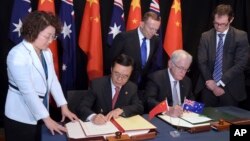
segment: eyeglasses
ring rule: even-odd
[[[58,36],[54,35],[50,35],[48,36],[40,34],[41,36],[47,40],[56,40]]]
[[[181,66],[178,66],[173,60],[172,62],[175,66],[175,67],[181,71],[188,72],[191,70],[189,69],[187,69]]]
[[[116,78],[121,78],[123,80],[127,80],[129,77],[129,75],[122,74],[118,72],[113,72],[113,73]]]
[[[229,22],[227,23],[221,23],[213,22],[214,25],[217,26],[225,27],[228,26]]]

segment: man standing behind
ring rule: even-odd
[[[147,98],[147,103],[149,110],[150,110],[160,103],[162,101],[167,99],[169,106],[172,106],[167,114],[168,114],[175,117],[181,115],[183,111],[181,105],[186,97],[188,99],[193,99],[192,88],[192,83],[190,79],[186,76],[185,76],[192,62],[192,57],[190,54],[183,50],[177,50],[172,53],[170,60],[168,62],[168,69],[164,69],[153,73],[148,76],[148,81],[145,89],[145,93]]]
[[[233,15],[233,11],[230,5],[221,4],[216,7],[213,14],[214,22],[213,20],[214,27],[208,31],[203,33],[201,37],[200,42],[198,49],[198,66],[201,74],[200,75],[197,83],[195,92],[198,93],[200,92],[202,101],[204,102],[206,106],[223,106],[230,105],[237,106],[239,101],[245,100],[246,96],[244,77],[244,70],[248,61],[249,45],[246,32],[237,29],[231,26],[230,25],[234,19]]]
[[[101,78],[96,79],[91,82],[89,89],[88,94],[84,96],[79,106],[78,111],[81,119],[85,121],[86,120],[91,121],[96,124],[104,124],[112,118],[116,118],[120,116],[127,117],[139,114],[142,114],[144,109],[142,103],[139,99],[137,95],[137,87],[134,83],[129,81],[129,78],[132,72],[134,63],[133,59],[127,55],[121,54],[113,61],[111,69],[111,76],[105,76]]]
[[[140,26],[136,29],[118,34],[115,38],[113,42],[111,54],[112,59],[122,53],[132,57],[134,59],[135,63],[135,67],[130,78],[131,82],[132,81],[139,85],[138,86],[140,90],[144,89],[144,85],[145,79],[151,68],[153,64],[151,64],[155,61],[154,56],[156,55],[157,49],[159,45],[159,39],[156,35],[156,33],[160,26],[161,20],[161,19],[158,15],[153,12],[148,12],[146,13],[145,13],[142,21],[141,22]]]

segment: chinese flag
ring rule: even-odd
[[[87,65],[87,71],[89,79],[90,80],[94,79],[95,78],[103,76],[103,59],[101,30],[100,11],[100,9],[99,0],[87,0],[86,2],[84,11],[82,21],[79,38],[79,44],[80,48],[84,51],[87,56],[88,60]]]
[[[141,9],[140,0],[132,0],[131,3],[128,17],[127,21],[126,30],[128,31],[136,28],[140,25],[141,17]]]
[[[55,14],[55,7],[54,0],[39,0],[38,6],[38,10],[43,11],[51,12]],[[52,40],[54,41],[49,45],[51,46],[49,46],[53,54],[53,58],[55,70],[58,77],[59,77],[59,70],[58,57],[57,42],[56,40]]]
[[[181,5],[180,0],[174,0],[172,5],[171,7],[170,14],[168,20],[168,22],[165,34],[164,44],[164,48],[168,55],[171,56],[172,52],[178,49],[182,49],[183,44],[182,37],[182,30],[181,9]]]
[[[168,111],[169,107],[168,109],[168,105],[167,100],[165,100],[163,101],[154,107],[149,113],[149,120],[150,120],[154,117],[156,117],[154,116],[165,111]]]

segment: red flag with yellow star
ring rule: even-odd
[[[163,101],[154,107],[149,113],[149,120],[150,120],[154,117],[156,117],[154,116],[160,113],[168,111],[169,109],[167,100],[165,100]]]
[[[128,17],[127,21],[126,30],[127,31],[137,28],[140,24],[141,18],[141,9],[140,0],[132,0],[131,3]]]
[[[170,57],[172,53],[172,52],[178,49],[182,49],[183,48],[182,31],[182,22],[181,9],[181,5],[180,0],[174,0],[172,5],[171,7],[170,14],[168,20],[168,22],[165,34],[164,45],[164,49],[167,53]]]
[[[103,76],[103,59],[102,42],[101,31],[100,10],[100,5],[99,0],[87,0],[86,2],[84,11],[82,21],[79,38],[79,44],[80,48],[84,51],[87,56],[87,71],[89,79],[90,80],[94,79],[95,78]]]
[[[55,7],[54,0],[39,0],[38,6],[38,10],[42,11],[53,12],[51,13],[55,14]],[[58,57],[57,42],[56,40],[53,40],[51,44],[50,43],[49,47],[51,50],[53,54],[53,60],[56,73],[59,78],[59,70]]]

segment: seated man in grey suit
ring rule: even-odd
[[[134,62],[132,58],[126,55],[122,54],[115,58],[116,59],[112,62],[111,71],[111,75],[96,79],[91,81],[89,89],[87,95],[82,99],[80,104],[78,108],[78,112],[81,119],[84,120],[91,121],[96,124],[104,124],[112,118],[116,118],[120,116],[127,117],[143,113],[144,108],[142,104],[137,95],[137,85],[130,81],[129,82],[129,78],[133,69]]]
[[[185,76],[188,71],[192,61],[192,57],[190,54],[183,50],[177,50],[172,53],[170,60],[168,62],[168,68],[153,73],[148,76],[147,86],[146,84],[145,92],[148,109],[150,110],[162,101],[167,99],[169,107],[170,106],[172,106],[167,113],[168,114],[175,117],[181,115],[182,113],[182,107],[180,106],[183,102],[185,98],[189,99],[193,99],[192,88],[192,83],[190,79],[186,76]]]

